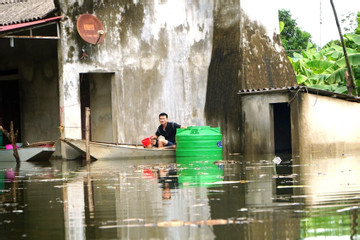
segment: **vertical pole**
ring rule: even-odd
[[[89,144],[90,134],[90,109],[91,108],[87,107],[85,109],[85,119],[86,117],[85,123],[85,127],[86,135],[85,133],[86,139],[86,161],[88,165],[90,162],[90,148]]]
[[[16,142],[16,138],[14,132],[13,121],[11,121],[10,130],[10,138],[13,149],[13,154],[16,160],[17,164],[20,164],[20,161],[17,149]]]
[[[352,84],[353,89],[355,89],[355,96],[358,96],[357,88],[352,72],[351,66],[350,66],[347,53],[343,38],[341,31],[340,25],[338,19],[335,7],[333,1],[334,0],[330,0],[331,5],[334,13],[335,19],[340,37],[341,42],[344,54],[345,62],[346,60],[347,69],[350,80],[351,86]]]

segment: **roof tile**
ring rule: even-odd
[[[55,6],[53,0],[0,0],[0,26],[15,24],[20,23],[28,22],[41,19],[45,17],[50,13],[55,10]]]

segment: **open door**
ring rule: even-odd
[[[15,79],[14,76],[17,76],[17,70],[10,71],[0,72],[0,122],[5,130],[10,131],[10,124],[13,120],[14,127],[14,131],[18,131],[18,135],[17,142],[21,142],[20,115],[20,109],[19,88],[19,84],[18,79]],[[0,137],[0,144],[5,145],[11,143],[6,137],[1,134]]]
[[[274,103],[276,104],[271,104],[273,105],[274,127],[274,136],[275,154],[292,154],[291,128],[290,109],[290,108],[287,103]]]
[[[109,142],[114,142],[112,107],[111,81],[112,83],[113,73],[80,73],[80,94],[81,102],[82,134],[82,138],[85,139],[85,108],[88,107],[90,108],[90,138],[92,141]]]
[[[276,103],[272,104],[273,114],[274,137],[275,155],[280,157],[282,160],[281,164],[277,165],[276,169],[278,174],[283,175],[288,175],[292,174],[292,155],[291,124],[290,106],[287,102],[285,103]],[[292,186],[293,184],[292,178],[276,178],[276,194],[293,194],[293,188],[288,186]],[[287,186],[286,188],[278,188],[278,186]]]

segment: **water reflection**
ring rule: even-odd
[[[295,157],[281,156],[281,163],[277,164],[273,162],[274,156],[262,155],[241,157],[223,161],[215,161],[187,159],[165,159],[157,161],[146,160],[118,161],[96,161],[87,166],[80,161],[68,161],[54,160],[47,164],[25,163],[18,167],[14,165],[0,166],[0,231],[1,239],[134,239],[320,239],[331,236],[342,237],[346,239],[358,239],[359,173],[356,155],[343,156],[337,159],[306,157]]]

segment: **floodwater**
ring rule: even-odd
[[[0,239],[157,239],[359,239],[358,230],[358,217],[360,198],[360,178],[359,157],[352,155],[345,155],[335,158],[315,158],[310,155],[303,158],[297,157],[293,158],[268,156],[237,156],[225,161],[191,161],[170,159],[158,160],[102,160],[94,161],[88,166],[80,161],[52,160],[48,163],[22,163],[18,169],[14,163],[0,163]]]

